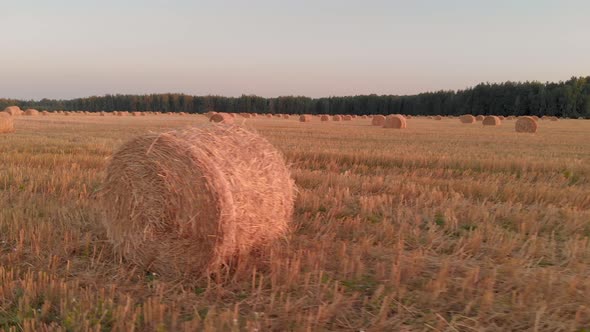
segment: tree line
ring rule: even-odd
[[[43,99],[38,101],[30,100],[0,99],[0,110],[12,105],[43,110],[64,110],[107,111],[147,111],[201,113],[212,111],[237,113],[244,112],[250,113],[329,114],[354,114],[359,115],[372,114],[443,115],[481,114],[486,115],[543,115],[575,118],[580,117],[590,118],[590,76],[585,77],[573,77],[569,80],[556,83],[526,82],[482,83],[464,90],[430,92],[413,95],[364,95],[336,97],[311,98],[303,96],[287,96],[268,98],[252,95],[243,95],[239,97],[210,96],[195,96],[173,93],[141,95],[110,95],[64,100]]]

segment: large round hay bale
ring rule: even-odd
[[[531,116],[535,121],[539,121],[541,119],[537,116],[533,115],[534,116]]]
[[[268,118],[272,118],[274,116],[272,114],[268,113],[267,112],[265,116]]]
[[[462,115],[459,119],[460,119],[461,123],[469,124],[474,123],[476,122],[476,118],[474,116],[467,114],[466,115]]]
[[[252,115],[249,113],[240,113],[238,114],[245,118],[252,118]]]
[[[324,114],[325,115],[321,115],[320,120],[323,121],[329,121],[329,116]]]
[[[290,117],[290,115],[286,114],[285,113],[282,117],[284,118],[282,119],[289,119]]]
[[[213,112],[211,111],[204,114],[204,115],[209,118],[210,118],[214,115],[218,113],[217,112]]]
[[[217,114],[213,114],[210,118],[210,122],[223,123],[228,124],[232,124],[234,121],[234,119],[230,114],[226,113],[215,113]]]
[[[381,115],[374,115],[372,119],[372,123],[370,123],[374,126],[383,126],[383,125],[385,121],[385,116]]]
[[[558,118],[556,116],[552,116],[548,118],[550,119],[548,120],[553,121],[558,121]]]
[[[131,115],[134,116],[141,116],[141,112],[131,112]]]
[[[301,122],[311,122],[312,120],[312,116],[307,114],[302,114],[304,115],[300,115],[299,120]]]
[[[23,115],[28,116],[35,116],[39,115],[39,111],[35,109],[26,109],[23,114]]]
[[[236,126],[213,125],[214,126],[140,136],[124,144],[113,156],[108,166],[104,185],[100,196],[107,216],[103,220],[108,236],[114,247],[122,256],[152,272],[171,277],[202,275],[212,271],[233,258],[268,244],[287,233],[292,216],[294,200],[294,183],[280,153],[265,138]]]
[[[0,112],[0,133],[9,133],[14,132],[14,122],[12,118],[12,115],[8,112]]]
[[[352,120],[352,116],[350,115],[343,115],[342,118],[343,121],[350,121]]]
[[[483,125],[486,126],[497,126],[501,124],[501,120],[496,116],[486,116],[482,122]]]
[[[343,118],[339,115],[334,115],[333,117],[332,115],[332,120],[335,121],[341,121],[342,119]]]
[[[3,112],[10,114],[11,116],[15,116],[22,115],[23,112],[22,111],[19,106],[9,106],[5,108]]]
[[[406,118],[399,114],[396,114],[392,115],[388,115],[385,120],[382,128],[404,129],[408,127],[407,126]]]
[[[525,117],[521,117],[516,121],[515,126],[515,128],[516,132],[527,133],[534,133],[537,131],[538,127],[537,121],[534,120],[534,118],[527,116],[523,116]]]
[[[486,118],[482,115],[477,115],[476,117],[476,121],[482,121]]]
[[[106,116],[106,113],[103,111],[102,111],[98,114],[101,116]]]
[[[438,115],[437,115],[432,118],[435,120],[441,120],[444,118],[442,116]]]

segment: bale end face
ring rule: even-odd
[[[496,116],[487,116],[483,119],[482,124],[485,126],[497,126],[501,124],[501,120]]]
[[[405,117],[399,114],[394,114],[396,115],[391,115],[387,116],[384,122],[383,127],[384,128],[400,129],[404,129],[407,128],[407,123]]]

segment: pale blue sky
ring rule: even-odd
[[[572,76],[590,75],[590,1],[502,0],[395,1],[361,0],[272,1],[268,0],[216,1],[104,0],[100,1],[68,0],[41,1],[21,0],[0,0],[0,46],[0,97],[27,98],[70,98],[111,93],[150,93],[179,92],[198,95],[213,94],[232,96],[255,94],[264,96],[295,95],[320,96],[366,94],[407,94],[444,89],[460,89],[485,81],[493,82],[534,80],[545,81],[565,80]]]

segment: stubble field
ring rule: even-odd
[[[537,134],[515,134],[514,121],[506,120],[498,127],[461,124],[458,119],[409,118],[407,130],[373,128],[368,120],[300,123],[296,119],[260,118],[238,120],[262,134],[285,155],[299,190],[291,235],[255,260],[241,262],[233,274],[222,280],[164,280],[114,256],[100,221],[103,211],[96,198],[110,154],[128,139],[144,132],[207,124],[203,115],[126,117],[78,115],[70,116],[53,115],[15,118],[16,133],[0,135],[0,330],[117,331],[211,330],[234,331],[506,331],[510,330],[575,331],[590,327],[590,120],[541,121]]]

